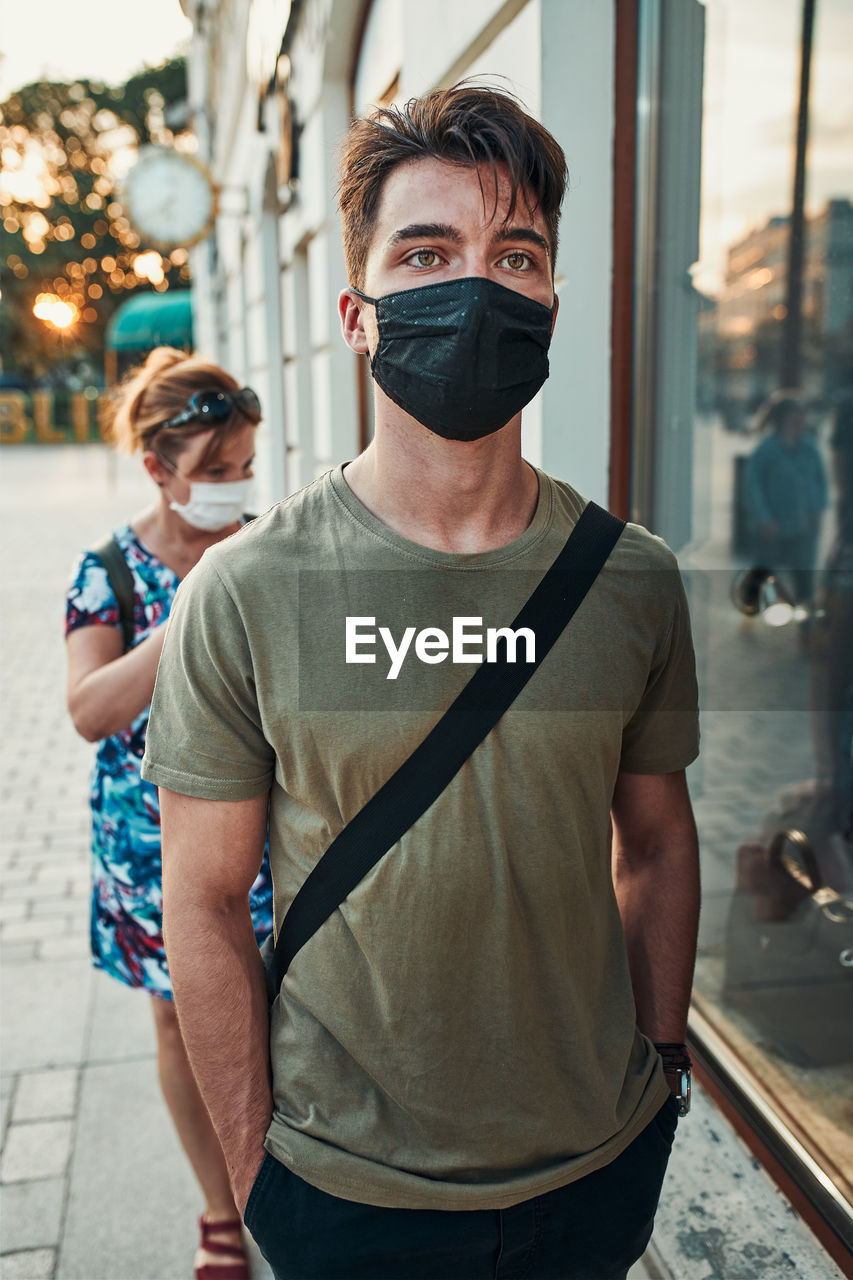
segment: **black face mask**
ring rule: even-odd
[[[380,341],[370,363],[374,379],[389,398],[431,431],[447,439],[472,441],[502,429],[533,397],[549,375],[548,355],[554,310],[486,278],[472,276],[369,298],[353,287],[353,292],[375,306]]]

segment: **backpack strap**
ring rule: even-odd
[[[89,553],[101,562],[106,572],[109,583],[118,603],[120,625],[122,633],[125,653],[132,648],[134,636],[134,583],[133,576],[123,551],[113,535],[109,535],[94,546]]]

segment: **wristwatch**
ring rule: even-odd
[[[655,1043],[656,1048],[662,1060],[665,1077],[672,1093],[676,1099],[679,1117],[686,1116],[690,1110],[691,1100],[691,1087],[692,1061],[685,1044]]]

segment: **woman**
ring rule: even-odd
[[[745,480],[746,498],[754,532],[753,563],[763,568],[788,571],[798,604],[811,604],[821,520],[827,501],[827,481],[821,455],[813,438],[806,430],[806,421],[802,400],[796,392],[780,391],[770,398],[758,413],[757,428],[769,432],[748,459]]]
[[[838,401],[830,444],[837,505],[837,531],[823,574],[823,646],[816,656],[824,669],[817,668],[821,681],[815,705],[825,708],[825,747],[832,787],[835,836],[833,842],[840,873],[827,881],[841,892],[849,893],[853,887],[853,655],[850,638],[853,633],[853,390],[849,390]]]
[[[92,779],[93,873],[91,940],[94,965],[127,985],[150,992],[156,1031],[159,1078],[176,1130],[199,1182],[205,1200],[195,1280],[248,1280],[249,1273],[237,1214],[221,1149],[195,1084],[178,1027],[163,944],[159,812],[156,788],[140,779],[148,712],[168,616],[178,585],[207,549],[242,526],[261,408],[256,396],[218,367],[171,348],[156,348],[126,384],[112,423],[115,442],[129,452],[141,452],[143,466],[159,491],[153,506],[116,530],[114,537],[131,572],[133,584],[133,646],[124,652],[121,608],[103,562],[90,551],[80,555],[67,596],[68,708],[76,729],[86,740],[100,743]],[[272,928],[272,894],[267,858],[249,896],[256,934],[261,942]]]

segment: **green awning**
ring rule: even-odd
[[[162,293],[148,292],[131,297],[120,305],[109,320],[106,331],[106,347],[115,351],[146,351],[158,345],[168,345],[180,348],[192,346],[193,334],[190,290],[170,290]]]

